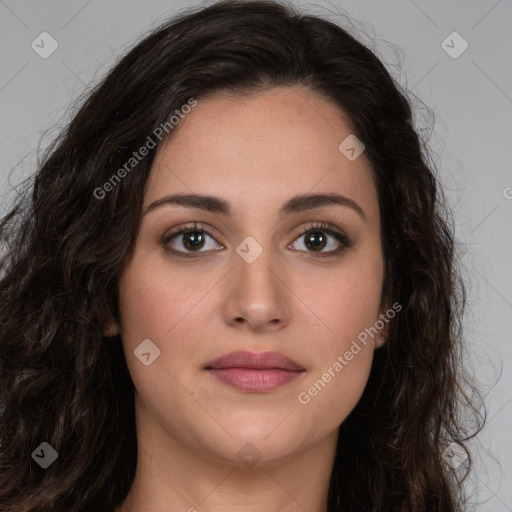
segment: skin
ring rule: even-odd
[[[381,243],[378,199],[370,165],[364,154],[350,162],[337,147],[351,132],[342,111],[329,100],[302,88],[283,87],[251,95],[202,97],[158,151],[145,191],[144,207],[171,193],[193,193],[217,196],[231,203],[232,216],[167,203],[143,216],[134,253],[120,280],[121,323],[104,326],[109,335],[121,332],[129,370],[136,388],[135,404],[138,439],[138,462],[135,480],[127,499],[117,511],[180,511],[301,511],[324,512],[339,426],[357,404],[367,383],[374,350],[384,343],[384,336],[369,337],[367,345],[305,406],[298,401],[298,394],[309,389],[349,348],[360,332],[374,324],[387,309],[381,302],[384,266]],[[306,368],[299,378],[270,392],[253,393],[236,390],[213,377],[203,367],[213,359],[236,350],[278,351]],[[206,235],[198,257],[190,259],[169,255],[160,240],[179,225],[193,228],[194,220],[207,226],[214,236]],[[313,222],[330,222],[353,241],[342,253],[321,259],[302,234]],[[366,220],[350,207],[335,204],[279,217],[279,209],[292,195],[336,192],[353,200],[363,209]],[[160,356],[147,367],[134,355],[135,348],[148,338],[161,350]],[[235,250],[250,235],[264,250],[251,264],[244,260]],[[250,441],[257,462],[251,466],[240,461],[237,454]],[[185,245],[185,236],[179,235],[166,245],[179,251],[198,254]],[[328,253],[341,245],[335,237],[329,236],[320,252]]]

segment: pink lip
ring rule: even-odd
[[[250,392],[263,392],[275,389],[299,377],[306,370],[296,362],[276,352],[255,353],[246,351],[240,351],[228,354],[212,361],[204,367],[207,371],[223,382],[239,390]]]

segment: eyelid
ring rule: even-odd
[[[339,237],[347,241],[349,241],[348,237],[344,231],[340,228],[335,225],[328,222],[322,221],[315,221],[308,223],[306,223],[306,227],[303,226],[300,228],[295,236],[294,240],[298,237],[303,235],[310,231],[316,230],[323,231],[328,233]]]
[[[202,231],[213,238],[219,243],[216,238],[222,238],[220,234],[217,234],[217,232],[214,228],[209,225],[194,221],[193,223],[183,225],[173,228],[165,233],[163,237],[162,241],[169,241],[173,237],[179,234],[187,232],[196,231]]]

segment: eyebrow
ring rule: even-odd
[[[334,193],[327,194],[307,194],[294,196],[281,207],[279,215],[288,215],[326,206],[334,205],[348,207],[356,211],[366,223],[367,219],[365,213],[361,207],[353,200],[342,195]],[[213,196],[197,194],[174,194],[165,196],[155,201],[146,207],[142,215],[144,215],[164,205],[172,204],[229,216],[233,213],[229,202],[223,199]]]

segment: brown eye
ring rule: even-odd
[[[309,226],[306,230],[302,232],[296,240],[303,238],[303,242],[299,244],[295,241],[292,248],[307,252],[319,257],[335,256],[351,245],[350,241],[344,233],[340,232],[333,226],[327,223],[321,223],[318,225]],[[303,245],[303,249],[299,246]]]
[[[205,241],[205,237],[203,233],[199,231],[192,231],[182,234],[182,243],[186,250],[194,251],[197,249],[201,249],[204,245]]]
[[[310,231],[304,235],[305,237],[304,242],[307,247],[314,251],[320,251],[327,246],[328,239],[328,235],[326,238],[325,233],[319,231]]]
[[[212,234],[206,229],[195,226],[183,226],[164,236],[162,240],[162,244],[167,251],[174,255],[187,258],[196,257],[193,253],[203,253],[212,250],[218,250],[223,247],[215,242]],[[207,244],[210,238],[214,243]]]

